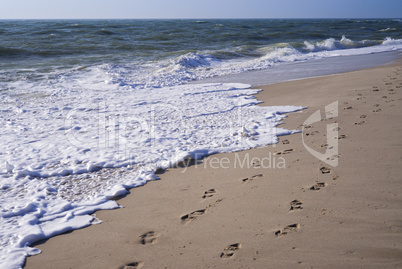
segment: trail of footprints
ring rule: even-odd
[[[288,225],[282,229],[274,232],[275,236],[279,237],[287,235],[300,229],[301,225],[300,223],[295,223]],[[240,244],[236,243],[238,244],[231,245],[225,248],[224,252],[221,253],[221,258],[228,258],[233,256],[234,252],[240,248]],[[296,199],[290,202],[290,207],[289,211],[292,212],[299,211],[303,209],[303,201]],[[327,182],[317,182],[309,188],[310,190],[317,191],[327,186]],[[320,166],[319,171],[324,175],[331,173],[331,168],[324,166]],[[249,182],[256,178],[264,176],[262,174],[258,174],[241,180],[245,183]],[[282,151],[273,153],[276,155],[280,155],[287,154],[293,152],[293,149],[287,149]],[[290,144],[290,141],[287,139],[281,142],[285,145]],[[346,135],[339,135],[338,139],[346,138]],[[317,131],[313,131],[308,134],[313,135],[319,132]],[[327,148],[334,148],[326,143],[324,146]],[[339,158],[340,156],[339,154],[331,157],[332,158]],[[333,176],[333,180],[337,180],[337,176]],[[305,128],[312,128],[312,126],[305,126]],[[338,126],[336,131],[341,130]],[[255,167],[256,165],[254,162],[253,164]]]
[[[396,77],[389,76],[383,80],[384,87],[374,86],[373,85],[372,92],[373,92],[380,95],[388,93],[388,95],[392,95],[397,94],[395,90],[400,88],[402,87],[402,83],[399,84],[401,85],[394,85],[395,81],[398,78]],[[382,99],[385,100],[385,104],[387,104],[396,101],[390,98],[393,96],[382,95],[381,97],[379,96],[377,98],[382,98],[377,100],[379,101]],[[383,109],[379,103],[377,103],[372,106],[371,112],[376,113],[383,111]],[[357,126],[367,123],[367,121],[365,120],[361,120],[356,122],[353,124]],[[359,93],[357,99],[357,100],[361,100],[365,96],[361,93]],[[368,115],[362,114],[364,115],[360,115],[360,119],[366,119]],[[395,75],[399,75],[398,71],[394,71]],[[390,106],[395,106],[394,104],[390,104]]]
[[[275,236],[280,237],[295,232],[300,229],[301,225],[300,223],[294,223],[284,227],[283,229],[278,230],[274,232]],[[303,201],[296,199],[290,202],[290,212],[299,211],[303,209]],[[327,186],[327,182],[317,182],[308,189],[314,191],[318,191]],[[224,249],[229,253],[228,255],[225,251],[221,253],[221,257],[228,257],[232,256],[234,252],[231,248],[235,245],[232,245]],[[354,125],[358,126],[366,123],[367,115],[363,114],[358,117],[362,120],[355,122]],[[319,169],[322,175],[326,175],[331,174],[331,169],[325,166],[321,166]],[[293,149],[288,149],[279,152],[275,152],[274,155],[282,155],[287,154],[293,152]],[[372,112],[377,113],[383,111],[379,104],[375,104],[373,107]],[[263,175],[256,175],[251,177],[243,179],[242,182],[248,182],[253,180],[255,178]],[[307,136],[314,135],[320,132],[316,131],[311,131],[304,134]],[[341,134],[336,137],[339,140],[347,138],[347,135]],[[328,144],[321,145],[327,149],[331,149],[334,147]],[[349,105],[343,109],[346,110],[350,110],[354,109],[353,106],[346,104]],[[394,89],[388,89],[388,94],[395,94]],[[358,100],[362,100],[364,95],[359,93],[357,99]],[[290,140],[283,140],[282,143],[286,145],[286,144],[290,144]],[[329,157],[332,159],[340,157],[340,154]],[[380,90],[375,86],[373,91],[377,92]],[[332,177],[332,181],[338,179],[336,175]],[[381,99],[388,99],[388,96],[382,96]],[[385,100],[386,103],[392,102],[394,100]],[[313,126],[303,126],[307,129]],[[341,127],[338,127],[335,131],[339,131]],[[402,84],[396,87],[397,88],[401,88]],[[392,83],[388,83],[385,85],[392,85]],[[256,167],[260,164],[255,164]]]
[[[301,225],[300,223],[296,223],[288,225],[282,229],[275,231],[274,233],[276,237],[279,237],[287,235],[290,233],[295,232],[300,229]],[[303,209],[303,202],[300,200],[296,199],[290,202],[290,207],[289,211],[293,212],[295,211],[299,211]],[[318,182],[309,188],[311,190],[317,191],[327,186],[327,182]],[[327,167],[323,166],[318,170],[323,174],[327,174],[331,173],[331,169]],[[335,180],[339,177],[335,176],[334,175],[333,180]]]
[[[188,214],[182,216],[181,219],[182,224],[186,225],[187,224],[199,217],[205,214],[209,208],[216,206],[218,203],[222,201],[222,199],[218,199],[214,203],[207,206],[206,208],[194,211]],[[235,243],[230,245],[224,248],[224,249],[220,254],[220,258],[227,259],[233,257],[236,251],[237,251],[241,248],[241,244],[239,243]],[[210,190],[205,191],[202,197],[204,199],[212,197],[218,191],[215,189],[208,189]],[[260,174],[250,177],[251,181],[254,178],[264,176],[261,174]]]
[[[180,217],[181,223],[185,225],[201,216],[205,215],[209,208],[214,206],[222,200],[221,198],[214,203],[209,205],[205,208],[191,212]],[[241,247],[239,242],[226,246],[220,254],[220,258],[225,259],[232,258]],[[295,232],[300,229],[301,225],[300,223],[294,223],[289,225],[288,225],[281,229],[274,232],[276,237],[281,237],[289,234]],[[141,235],[141,244],[146,245],[152,245],[157,242],[159,235],[156,231],[150,231]],[[303,201],[296,199],[290,202],[290,207],[289,211],[294,212],[303,210]],[[327,182],[317,182],[308,189],[312,191],[318,191],[327,186]],[[217,193],[217,189],[208,189],[202,194],[202,199],[212,198]],[[125,269],[138,269],[143,267],[144,263],[140,261],[128,264],[123,267]],[[253,181],[254,179],[263,177],[263,174],[258,174],[242,179],[242,183],[247,183]],[[359,115],[360,121],[354,123],[356,126],[365,124],[367,119],[367,114]],[[331,174],[331,169],[325,166],[321,166],[319,170],[322,175]],[[274,155],[282,155],[292,153],[294,150],[290,148],[279,152],[275,152]],[[376,103],[373,107],[372,112],[377,113],[382,111],[381,105]],[[395,89],[391,87],[388,91],[388,95],[395,94]],[[308,136],[319,133],[318,131],[312,131],[304,135]],[[340,140],[345,138],[348,136],[342,134],[335,138]],[[287,145],[290,144],[290,140],[284,139],[281,144]],[[363,100],[364,95],[359,92],[357,100]],[[378,92],[381,90],[378,87],[374,86],[372,92]],[[332,149],[333,147],[327,144],[320,145],[328,149]],[[259,167],[260,163],[257,161],[251,164],[255,167]],[[345,110],[349,110],[353,109],[353,106],[348,106],[343,109]],[[387,86],[393,85],[392,81],[384,84]],[[339,158],[341,155],[335,155],[330,158]],[[335,175],[331,178],[335,180],[339,177]],[[394,88],[402,88],[402,82],[400,85]],[[384,102],[388,103],[395,100],[387,100]],[[382,99],[388,99],[387,96],[382,96]],[[313,126],[303,126],[307,129]],[[335,131],[339,131],[341,127],[338,127]],[[395,78],[390,78],[394,80]]]

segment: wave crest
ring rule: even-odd
[[[307,52],[311,52],[328,51],[344,49],[350,49],[366,47],[371,46],[378,45],[382,44],[382,41],[376,40],[370,40],[354,41],[344,36],[339,40],[334,39],[336,38],[329,38],[325,40],[314,43],[311,43],[307,41],[304,41],[305,48],[303,49]]]
[[[177,66],[177,65],[181,67],[188,68],[193,68],[209,66],[214,62],[218,61],[218,59],[209,54],[203,54],[190,52],[177,58],[173,60],[172,60],[170,64]]]

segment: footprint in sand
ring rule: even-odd
[[[244,179],[242,179],[242,182],[246,183],[251,181],[256,178],[261,177],[264,175],[262,174],[258,174]]]
[[[205,198],[203,199],[211,197],[218,191],[215,189],[210,189],[206,191],[205,191],[203,196],[201,197],[203,198]]]
[[[204,215],[206,213],[207,209],[200,209],[202,210],[197,210],[185,215],[181,217],[182,223],[183,224],[187,224],[198,217]]]
[[[290,144],[290,140],[286,139],[281,142],[284,144]]]
[[[296,200],[291,201],[290,204],[291,208],[290,206],[290,211],[299,210],[303,209],[303,202],[299,200],[296,199]]]
[[[257,168],[261,166],[261,164],[259,160],[253,160],[253,162],[251,164],[252,166]]]
[[[286,150],[279,152],[275,152],[274,155],[282,155],[287,154],[293,152],[293,149],[286,149]]]
[[[362,121],[358,122],[355,122],[354,125],[362,125],[366,123],[366,121]]]
[[[368,116],[366,115],[361,115],[360,118],[366,118]]]
[[[383,110],[380,108],[372,110],[372,112],[379,112]]]
[[[279,230],[275,232],[276,237],[277,236],[281,236],[286,235],[291,232],[296,231],[300,228],[300,224],[298,223],[294,223],[296,224],[292,224],[287,226],[282,230]]]
[[[148,231],[150,232],[144,233],[144,234],[140,236],[141,240],[141,244],[146,245],[152,245],[156,243],[157,241],[157,237],[159,237],[159,234],[157,232],[153,231]]]
[[[326,149],[333,149],[333,146],[332,146],[327,143],[325,144],[323,144],[320,146]]]
[[[185,215],[181,217],[182,223],[183,225],[187,224],[198,217],[204,215],[207,211],[209,208],[213,208],[214,207],[224,199],[219,199],[214,202],[215,203],[210,204],[204,209],[197,210]]]
[[[224,251],[220,254],[220,258],[232,258],[235,253],[235,252],[241,248],[241,244],[239,243],[234,243],[236,244],[232,244],[224,248]]]
[[[342,135],[344,134],[340,135],[337,137],[335,137],[339,140],[344,139],[348,136],[346,135]]]
[[[312,131],[314,132],[306,133],[304,134],[307,136],[309,136],[314,135],[320,132],[318,131]]]
[[[143,267],[144,263],[145,262],[138,261],[140,262],[133,262],[128,264],[121,268],[124,269],[139,269]]]
[[[331,169],[327,167],[323,166],[318,170],[320,170],[322,174],[327,174],[331,173]]]
[[[341,155],[339,154],[335,155],[333,155],[329,157],[325,158],[328,160],[332,160],[339,159]]]
[[[310,190],[319,190],[324,187],[326,187],[327,184],[324,182],[318,182],[315,184],[311,187],[310,186]]]

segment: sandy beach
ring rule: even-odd
[[[158,175],[161,179],[130,190],[130,194],[117,201],[124,208],[97,212],[96,216],[102,223],[54,237],[35,246],[42,250],[41,254],[27,258],[25,269],[52,268],[402,268],[402,177],[402,60],[392,64],[353,72],[257,87],[264,89],[256,97],[267,105],[301,105],[309,108],[289,115],[283,122],[283,127],[290,130],[297,129],[302,132],[281,137],[278,144],[235,153],[212,155],[187,167],[170,169]]]

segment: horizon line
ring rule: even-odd
[[[243,17],[245,18],[238,17],[218,18],[189,18],[185,17],[181,18],[180,17],[176,18],[165,18],[152,17],[148,18],[8,18],[4,19],[0,18],[0,21],[9,20],[276,20],[283,19],[287,20],[298,19],[302,20],[313,19],[322,20],[329,19],[402,19],[402,17],[324,17],[284,17],[262,18],[251,18]]]

